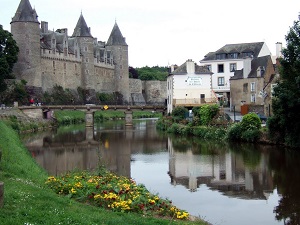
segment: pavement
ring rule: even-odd
[[[225,114],[226,114],[230,117],[232,121],[241,121],[243,116],[242,116],[240,112],[237,112],[232,109],[228,108],[223,108]]]

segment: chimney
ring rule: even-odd
[[[186,69],[188,74],[194,74],[195,72],[195,63],[191,60],[193,59],[188,59],[186,63]]]
[[[61,31],[61,33],[66,33],[64,34],[68,35],[68,29],[66,28],[62,28]]]
[[[42,21],[41,22],[41,29],[42,33],[47,33],[48,31],[48,22]]]
[[[277,42],[276,45],[276,58],[278,58],[282,57],[282,43],[281,42]]]
[[[246,57],[245,59],[244,57],[243,63],[243,67],[244,65],[243,70],[243,77],[244,79],[248,78],[248,76],[251,70],[251,65],[252,57]]]

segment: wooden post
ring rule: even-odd
[[[2,182],[0,182],[0,208],[2,208],[4,204],[4,183]]]

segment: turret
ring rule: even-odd
[[[80,47],[80,51],[82,55],[82,80],[83,88],[87,90],[92,90],[94,87],[95,82],[94,79],[94,39],[92,36],[88,27],[82,14],[81,14],[78,21],[73,33],[72,37],[76,37],[78,41]]]
[[[131,102],[131,98],[129,88],[129,78],[128,57],[128,46],[116,22],[109,37],[109,38],[106,44],[107,48],[107,49],[111,50],[113,55],[115,67],[115,77],[116,91],[117,91],[123,95],[123,99],[124,103],[129,103]]]
[[[40,30],[38,18],[36,11],[31,7],[29,0],[21,0],[18,8],[11,22],[11,32],[19,48],[18,62],[14,66],[13,72],[17,79],[23,79],[27,81],[27,85],[36,88],[40,88],[42,87],[41,83],[42,79],[41,75],[40,48]]]

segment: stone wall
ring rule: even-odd
[[[165,103],[165,101],[167,98],[167,82],[165,81],[143,81],[143,84],[146,101],[148,104],[155,103]]]

